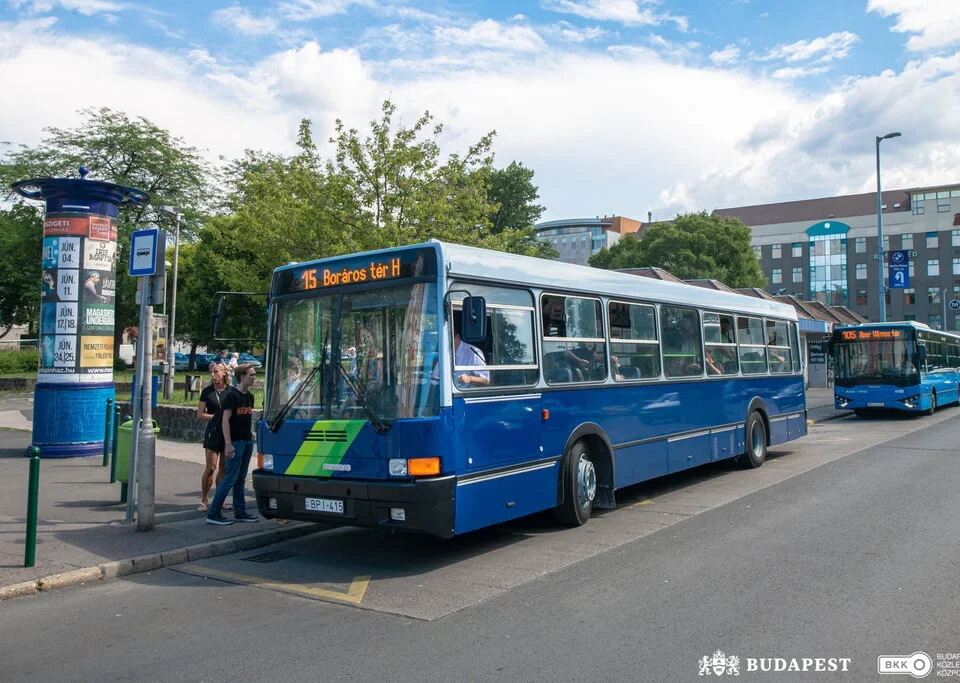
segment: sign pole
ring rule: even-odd
[[[137,490],[137,531],[148,531],[154,529],[155,475],[155,449],[156,445],[152,417],[153,383],[145,379],[143,385],[143,394],[141,402],[142,425],[138,435]],[[146,339],[152,339],[153,306],[145,306],[146,327],[143,334]],[[144,353],[146,362],[151,362],[152,353]]]
[[[145,370],[151,356],[147,351],[150,341],[149,336],[150,318],[148,312],[149,291],[151,276],[145,276],[140,278],[142,286],[141,291],[141,305],[138,336],[136,364],[136,375],[133,396],[133,419],[131,441],[130,462],[128,472],[128,491],[126,517],[126,522],[132,522],[134,518],[134,500],[137,494],[139,435],[143,402],[144,385],[152,387],[152,383],[146,380],[147,374]]]

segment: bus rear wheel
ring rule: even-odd
[[[739,459],[741,464],[748,469],[759,468],[765,461],[767,452],[767,429],[763,418],[759,411],[755,411],[750,414],[746,424],[746,449]]]
[[[564,524],[575,526],[581,526],[589,520],[597,492],[597,481],[596,468],[584,441],[577,441],[564,458],[562,470],[563,501],[554,511],[557,520]]]

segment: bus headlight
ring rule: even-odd
[[[915,408],[919,401],[920,397],[919,395],[915,395],[902,399],[902,402],[909,408]]]
[[[846,398],[839,395],[835,395],[835,400],[838,405],[842,408],[849,404],[851,402]]]
[[[389,459],[389,474],[392,476],[407,476],[408,471],[407,468],[407,459]]]
[[[274,459],[272,454],[262,454],[262,463],[261,468],[266,471],[273,471],[274,467]]]

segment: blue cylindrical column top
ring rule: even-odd
[[[12,184],[11,188],[25,198],[46,201],[46,213],[65,212],[74,212],[104,215],[117,218],[119,206],[142,204],[148,202],[150,198],[148,193],[136,189],[98,180],[87,180],[83,177],[79,179],[63,178],[39,178],[20,181]],[[86,177],[86,169],[81,166],[81,175]]]

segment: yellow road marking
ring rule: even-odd
[[[330,590],[315,588],[308,586],[277,581],[254,576],[235,573],[204,567],[197,567],[197,569],[212,577],[238,582],[272,586],[312,596],[327,598],[359,605],[363,598],[371,577],[367,575],[355,577],[346,593]]]
[[[630,506],[631,507],[635,507],[643,505],[650,505],[654,504],[654,500],[647,499],[642,501],[641,501]]]

